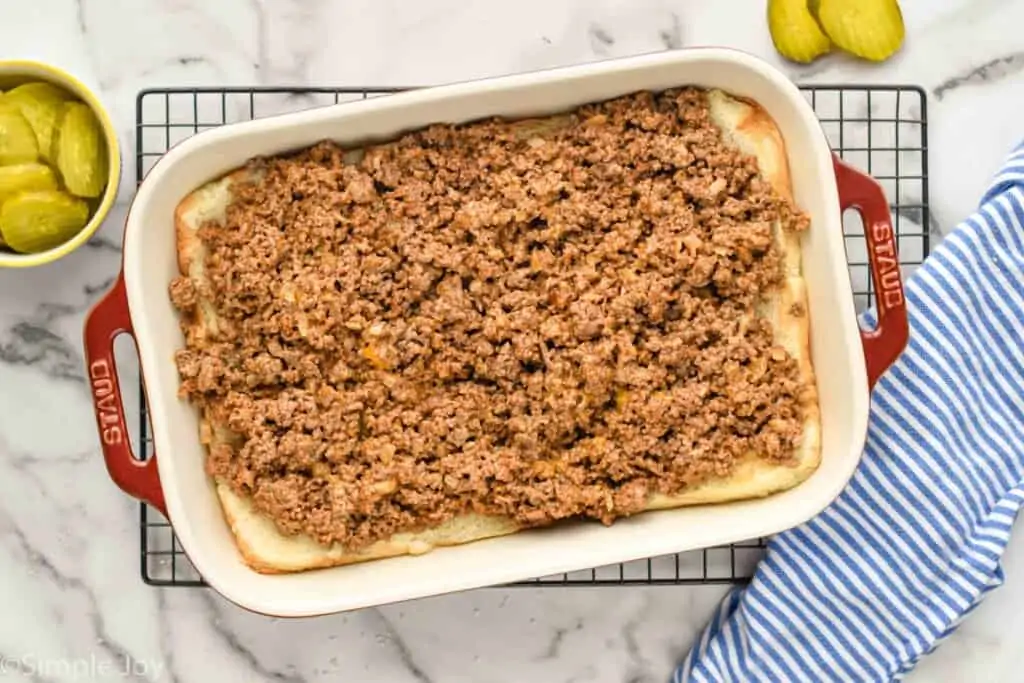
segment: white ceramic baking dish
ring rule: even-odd
[[[186,552],[205,580],[225,597],[250,610],[278,616],[316,615],[508,582],[767,536],[801,523],[827,506],[846,484],[859,460],[866,433],[870,386],[900,353],[908,337],[903,295],[887,203],[878,184],[835,160],[813,111],[795,85],[769,65],[747,54],[727,49],[689,49],[443,86],[235,124],[196,135],[174,147],[157,163],[139,189],[126,222],[122,274],[86,320],[85,347],[99,430],[108,469],[118,487],[164,511]],[[494,115],[512,117],[541,115],[640,90],[660,90],[689,84],[718,87],[759,102],[778,123],[787,147],[796,202],[811,215],[812,228],[804,239],[803,265],[809,296],[813,355],[822,407],[823,461],[814,475],[796,488],[765,499],[648,513],[605,527],[595,523],[570,524],[404,557],[290,575],[267,576],[251,571],[240,558],[203,465],[204,459],[194,408],[177,398],[178,378],[171,356],[183,341],[166,289],[176,270],[172,212],[188,191],[258,155],[271,155],[332,137],[343,144],[385,139],[432,122],[461,122]],[[129,446],[114,364],[113,339],[123,332],[135,337],[146,389],[156,456],[144,462],[135,459]],[[863,334],[856,320],[841,223],[842,209],[856,207],[864,216],[882,322],[876,331]]]

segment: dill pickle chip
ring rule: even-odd
[[[5,92],[5,94],[13,94],[28,95],[37,99],[44,100],[53,100],[61,102],[74,99],[73,95],[69,92],[53,84],[43,81],[30,81],[19,85]]]
[[[777,51],[786,58],[799,63],[809,63],[830,51],[831,47],[830,40],[822,31],[808,6],[807,0],[769,0],[767,13],[770,34]]]
[[[10,248],[21,253],[34,253],[51,249],[65,242],[83,229],[88,220],[89,210],[87,202],[56,189],[21,193],[5,201],[0,208],[0,235]]]
[[[0,206],[7,199],[21,192],[41,190],[57,190],[58,186],[56,175],[50,167],[39,163],[26,163],[0,167]]]
[[[871,61],[879,62],[888,58],[901,48],[905,35],[905,28],[902,14],[897,0],[859,0],[852,2],[845,0],[820,0],[818,15],[822,28],[836,46],[849,53]]]
[[[108,176],[108,165],[103,134],[98,120],[87,105],[77,102],[67,102],[65,106],[65,112],[56,141],[56,164],[68,191],[77,196],[93,198],[98,197],[103,191]]]
[[[4,103],[0,105],[0,166],[4,165],[33,162],[38,159],[39,150],[35,135],[30,125],[17,108]]]
[[[41,154],[51,163],[55,161],[51,154],[53,136],[59,126],[63,113],[63,104],[69,97],[66,92],[48,83],[40,82],[29,82],[14,88],[4,95],[3,102],[17,107],[32,128]]]

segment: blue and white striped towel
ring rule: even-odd
[[[1024,496],[1024,143],[1015,150],[984,197],[978,211],[947,236],[906,283],[911,337],[905,352],[874,388],[864,458],[844,492],[819,516],[772,539],[750,585],[729,594],[685,661],[674,671],[674,683],[863,682],[899,680],[1003,580],[1000,560]]]

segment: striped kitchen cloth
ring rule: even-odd
[[[974,213],[945,238],[906,283],[911,337],[905,352],[875,386],[863,459],[844,492],[819,516],[772,539],[750,585],[729,593],[690,653],[674,673],[674,683],[867,682],[899,680],[1003,580],[1000,560],[1024,495],[1024,143],[1013,152]]]

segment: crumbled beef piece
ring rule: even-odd
[[[180,276],[173,279],[170,285],[169,293],[172,304],[180,311],[187,312],[191,311],[196,305],[198,301],[198,294],[194,282],[188,277]]]
[[[801,378],[795,360],[776,343],[770,323],[753,315],[758,299],[781,282],[780,255],[771,229],[804,230],[808,219],[759,177],[756,160],[726,146],[711,122],[704,91],[690,88],[656,94],[642,93],[580,108],[557,126],[489,120],[461,126],[436,125],[353,155],[328,141],[291,156],[258,160],[263,180],[240,188],[223,224],[201,227],[200,236],[209,251],[203,290],[223,319],[215,340],[194,333],[176,357],[184,395],[203,407],[234,440],[212,439],[207,471],[252,500],[285,531],[357,548],[402,530],[418,530],[469,512],[505,515],[531,526],[581,516],[610,521],[640,511],[651,493],[676,493],[713,476],[728,476],[737,461],[752,455],[778,464],[790,461],[802,435]],[[170,285],[173,304],[186,312],[197,304],[195,284],[183,277]]]

